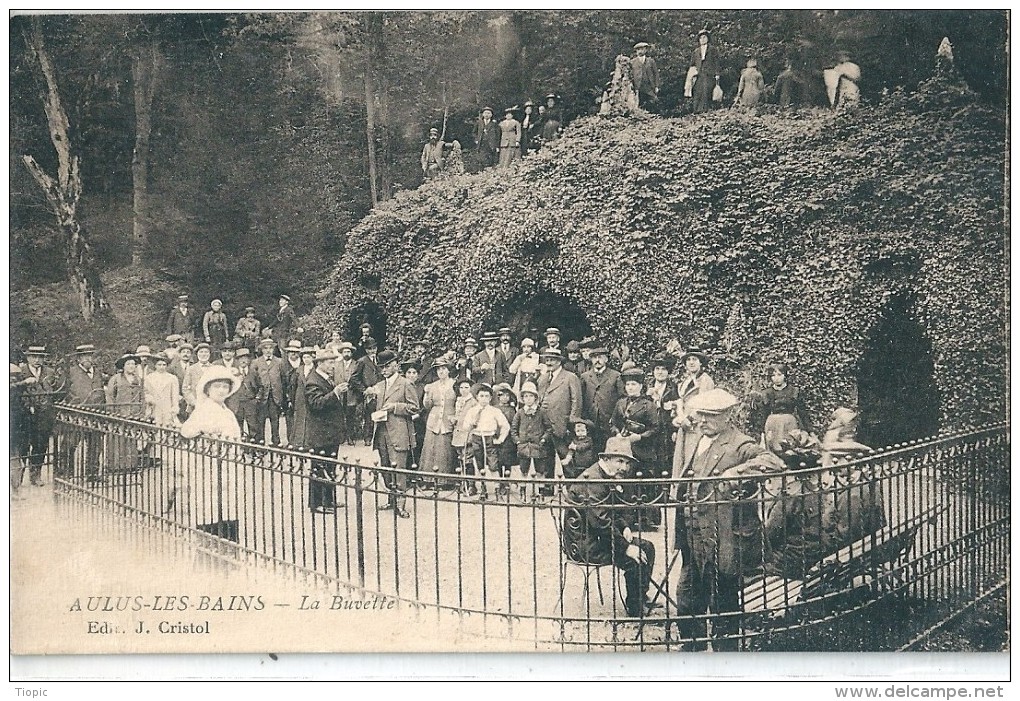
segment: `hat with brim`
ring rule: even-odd
[[[180,302],[187,302],[190,300],[189,299],[188,295],[179,295],[177,299],[179,303]]]
[[[540,354],[541,359],[546,360],[544,359],[553,358],[562,361],[563,359],[563,353],[558,349],[545,347]]]
[[[306,346],[301,348],[301,355],[312,355],[316,354],[319,349],[313,346]]]
[[[13,363],[9,363],[9,372],[11,377],[19,377],[24,375],[25,371],[19,366]]]
[[[384,350],[378,354],[376,363],[380,367],[384,367],[397,360],[396,354],[388,350]]]
[[[558,100],[559,98],[560,97],[556,94],[552,93],[545,95],[546,100],[550,99],[554,99]]]
[[[493,386],[492,389],[494,393],[505,392],[509,393],[516,401],[518,396],[516,391],[508,383],[502,382]]]
[[[509,106],[504,109],[504,114],[506,115],[507,114],[512,115],[520,108],[516,105],[512,106]]]
[[[483,334],[480,339],[483,343],[489,341],[498,342],[500,339],[499,333],[490,331]]]
[[[211,353],[212,348],[210,344],[205,342],[203,342],[196,345],[194,349],[196,352],[203,349],[210,350]]]
[[[698,33],[699,37],[703,35],[711,37],[711,33],[706,29],[701,29]]]
[[[463,346],[472,346],[476,348],[478,347],[478,342],[473,337],[469,337],[465,339]]]
[[[400,363],[400,369],[401,373],[405,373],[409,370],[412,369],[416,370],[420,375],[421,371],[421,365],[417,361],[413,360],[407,360]]]
[[[530,381],[528,381],[523,383],[520,389],[520,395],[531,394],[537,397],[539,392],[535,383]]]
[[[534,102],[530,100],[528,100],[523,103],[524,108],[525,107],[534,106]]]
[[[599,458],[616,457],[621,457],[627,459],[632,463],[638,461],[632,452],[631,441],[626,438],[619,436],[615,436],[608,439],[606,445],[605,450],[599,454]]]
[[[432,362],[431,367],[432,368],[446,367],[448,368],[450,367],[450,363],[446,361],[444,357],[438,357]]]
[[[46,350],[45,346],[38,345],[34,345],[28,347],[23,355],[30,356],[48,356],[49,354]]]
[[[699,347],[693,347],[685,351],[680,357],[679,362],[683,365],[689,357],[696,357],[701,361],[702,365],[706,365],[710,362],[707,353]]]
[[[162,362],[169,364],[170,360],[168,356],[163,353],[158,353],[151,356],[151,360],[155,363]]]
[[[166,342],[173,343],[183,340],[183,336],[179,334],[171,334],[166,337]]]
[[[601,346],[597,346],[589,349],[589,355],[593,357],[599,355],[609,357],[609,350],[606,348]]]
[[[123,370],[124,366],[128,360],[133,360],[137,362],[140,359],[136,355],[131,353],[127,353],[118,358],[114,363],[114,365],[117,370]]]
[[[288,304],[291,300],[290,296],[286,294],[281,294],[279,297],[280,300],[284,300],[288,302]]]
[[[833,411],[830,422],[827,428],[831,430],[842,428],[852,425],[858,419],[859,415],[856,411],[845,407],[839,407]]]
[[[250,312],[254,313],[256,309],[252,306],[247,306],[243,309],[246,313]]]
[[[719,388],[714,389],[697,394],[688,401],[687,406],[688,410],[708,414],[722,414],[732,409],[738,405],[740,400],[735,396],[726,390]]]
[[[197,390],[198,394],[208,395],[207,391],[210,384],[219,381],[225,381],[230,383],[229,393],[231,394],[238,389],[239,382],[230,369],[223,366],[213,365],[204,372],[201,376],[198,383]]]
[[[636,49],[645,48],[649,48],[650,44],[646,42],[639,42],[635,44],[633,48],[636,50]]]
[[[487,106],[486,106],[482,108],[481,112],[483,113],[487,111],[491,113],[494,113],[494,111],[491,107]]]
[[[260,348],[268,346],[273,347],[277,345],[275,341],[271,338],[265,338],[259,344]]]
[[[303,347],[302,343],[298,340],[290,340],[284,350],[288,353],[300,353]]]
[[[252,354],[248,348],[243,347],[238,349],[236,353],[236,359],[240,359],[246,357],[248,357]]]
[[[581,348],[580,344],[576,340],[572,340],[566,344],[566,351],[569,353],[576,353],[580,352]]]
[[[313,359],[316,364],[324,361],[338,359],[339,355],[333,350],[326,348],[315,350],[314,358]]]
[[[439,130],[435,128],[431,128],[429,131],[430,136],[434,135],[438,136],[440,134]]]
[[[96,347],[92,344],[81,344],[75,347],[74,355],[78,355],[93,354],[97,352]]]
[[[625,370],[620,374],[624,382],[631,381],[637,382],[643,384],[645,379],[645,373],[643,369],[639,367],[632,367]]]
[[[498,329],[498,333],[500,336],[507,335],[512,335],[512,330],[508,327],[502,327]]]
[[[669,371],[672,371],[675,366],[676,360],[672,356],[660,355],[656,355],[651,362],[651,366],[654,370],[655,367],[663,367]]]
[[[554,335],[560,336],[561,334],[560,330],[556,327],[550,327],[545,330],[544,334],[545,336]]]
[[[230,340],[223,343],[220,347],[221,351],[235,351],[239,348],[240,344],[234,341]]]
[[[135,354],[140,358],[148,358],[152,356],[151,348],[147,345],[140,345],[135,349]]]
[[[342,341],[337,347],[338,351],[349,350],[353,351],[357,348],[351,343],[346,341]]]
[[[183,342],[178,348],[179,351],[187,350],[192,352],[194,349],[194,345],[189,342]]]

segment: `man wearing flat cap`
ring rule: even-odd
[[[681,551],[683,563],[677,590],[677,599],[680,631],[690,648],[703,650],[706,646],[706,620],[692,618],[707,613],[722,614],[740,611],[739,593],[743,585],[742,578],[761,567],[766,553],[757,500],[752,497],[755,484],[752,480],[740,481],[741,476],[784,469],[782,462],[731,424],[731,412],[740,402],[735,396],[719,387],[693,397],[689,404],[698,442],[681,476],[692,480],[681,484],[675,526],[676,547]],[[737,618],[721,616],[713,620],[713,650],[738,650],[739,642],[735,637],[739,626]],[[698,481],[702,479],[732,474],[733,480]],[[751,487],[750,497],[743,496],[746,487]]]
[[[657,102],[660,85],[659,73],[655,59],[648,55],[650,45],[645,42],[640,42],[634,45],[635,56],[631,60],[632,83],[638,95],[639,106],[647,110],[651,110]]]
[[[438,177],[442,172],[444,168],[444,159],[443,154],[444,144],[440,137],[439,129],[431,128],[429,134],[429,140],[425,144],[421,156],[421,165],[424,179],[429,180]]]
[[[563,516],[563,551],[571,554],[571,560],[594,565],[613,565],[623,570],[625,583],[625,608],[627,616],[641,618],[648,612],[647,592],[655,559],[655,549],[653,544],[641,538],[629,528],[629,509],[612,508],[625,503],[622,490],[614,489],[613,480],[630,477],[635,461],[629,440],[615,436],[609,440],[604,451],[599,454],[599,460],[580,474],[576,481],[571,483],[567,491],[567,503],[572,506],[565,510]]]
[[[262,340],[260,346],[261,355],[252,362],[249,372],[252,376],[251,381],[256,391],[255,405],[256,409],[255,426],[252,427],[252,440],[257,443],[265,443],[265,421],[269,418],[272,442],[277,445],[280,441],[280,418],[286,402],[285,385],[285,361],[274,354],[276,342],[268,338]]]

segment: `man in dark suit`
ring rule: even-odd
[[[520,352],[518,348],[514,347],[512,341],[512,333],[510,327],[503,327],[498,330],[499,338],[499,343],[496,348],[503,354],[505,363],[508,368]]]
[[[76,347],[74,354],[74,361],[68,371],[68,377],[66,401],[70,404],[101,410],[105,404],[105,384],[103,375],[95,366],[96,347],[91,344],[81,344]],[[90,438],[88,434],[84,432],[76,436],[70,434],[62,444],[62,457],[59,466],[61,476],[68,477],[73,474],[75,456],[80,447],[84,445],[85,449],[84,473],[87,479],[94,480],[99,473],[99,465],[101,440],[94,436]]]
[[[584,471],[567,490],[567,502],[576,507],[565,511],[563,522],[563,550],[579,562],[598,565],[611,564],[623,570],[625,583],[625,608],[628,616],[638,618],[647,614],[647,592],[655,559],[655,549],[653,544],[638,537],[628,526],[628,509],[611,508],[623,503],[622,493],[611,484],[614,479],[628,477],[636,461],[632,452],[630,442],[623,438],[615,437],[608,441],[605,451],[599,454],[599,461]]]
[[[363,415],[363,410],[356,395],[355,391],[350,388],[350,380],[358,362],[352,358],[355,348],[350,342],[344,341],[339,344],[338,352],[340,356],[334,364],[333,380],[335,385],[340,389],[342,404],[341,444],[352,444],[360,433],[359,427],[363,427],[363,423],[359,422]]]
[[[695,112],[704,112],[710,109],[713,90],[719,79],[720,63],[716,47],[712,44],[709,32],[703,29],[698,34],[699,45],[692,54],[691,65],[698,71],[693,93]]]
[[[624,386],[620,373],[614,369],[608,367],[609,351],[603,347],[597,347],[590,350],[592,368],[580,375],[582,387],[582,416],[594,423],[593,441],[596,451],[603,448],[610,433],[611,418],[619,400],[625,393]]]
[[[176,334],[181,336],[189,342],[194,342],[195,338],[195,330],[198,324],[198,315],[190,308],[187,295],[180,295],[178,298],[178,304],[171,311],[168,317],[166,330],[168,335],[172,335]]]
[[[312,460],[312,476],[309,486],[309,509],[321,513],[334,513],[338,506],[336,499],[336,459],[339,446],[342,421],[342,393],[333,381],[334,364],[339,356],[333,351],[324,349],[316,352],[313,360],[314,370],[304,379],[304,392],[308,413],[306,425],[306,441],[314,453],[321,455],[320,459]]]
[[[489,107],[485,107],[482,111],[476,126],[475,137],[475,143],[482,160],[483,167],[490,167],[496,164],[498,157],[498,150],[500,142],[500,130],[493,117],[493,110]]]
[[[371,417],[375,426],[373,446],[379,453],[381,466],[403,470],[410,469],[410,455],[416,443],[416,438],[413,423],[413,416],[421,411],[416,387],[398,373],[398,362],[395,354],[390,351],[384,351],[378,354],[378,363],[383,379],[367,390],[368,403],[372,410]],[[389,491],[388,501],[380,509],[393,509],[399,517],[406,518],[410,516],[405,507],[408,474],[401,472],[384,471],[382,476]]]
[[[260,345],[262,355],[252,362],[250,373],[254,375],[252,381],[256,390],[256,415],[252,438],[254,442],[263,443],[265,436],[265,421],[269,418],[272,444],[280,444],[280,417],[285,405],[286,398],[284,376],[285,364],[283,359],[275,356],[274,351],[276,343],[271,339],[264,339]]]
[[[362,323],[359,328],[361,335],[360,337],[355,345],[355,351],[353,355],[354,359],[358,360],[366,355],[366,346],[371,341],[374,345],[376,342],[372,334],[372,328],[370,324],[366,323]]]
[[[23,396],[23,400],[26,412],[26,423],[28,434],[29,475],[31,484],[40,486],[44,484],[41,477],[42,467],[49,453],[49,444],[55,421],[56,410],[53,404],[62,394],[58,387],[58,379],[54,370],[43,365],[43,359],[49,356],[44,346],[30,346],[25,353],[26,362],[19,367],[24,374],[26,383]]]
[[[489,384],[491,386],[508,381],[509,376],[506,360],[502,353],[497,348],[499,338],[498,334],[491,332],[485,332],[481,338],[484,348],[473,356],[470,363],[471,379],[477,383]]]
[[[650,46],[647,42],[638,42],[634,47],[636,55],[631,60],[631,75],[634,88],[638,95],[638,105],[646,110],[650,110],[657,104],[660,85],[659,74],[656,62],[648,53]]]
[[[356,426],[351,431],[351,440],[360,437],[364,439],[366,445],[370,444],[372,437],[372,423],[369,416],[370,412],[365,396],[367,390],[384,378],[376,361],[377,355],[377,346],[374,339],[370,338],[364,342],[365,355],[358,360],[350,376],[349,383],[349,391],[353,392],[353,396],[362,409],[359,420],[355,422]]]
[[[279,296],[279,307],[276,316],[276,320],[272,328],[272,336],[282,351],[285,343],[292,338],[294,332],[295,314],[293,310],[290,306],[291,299],[288,295],[284,294]]]
[[[681,485],[680,502],[676,515],[676,546],[682,553],[683,564],[677,590],[677,599],[680,633],[685,638],[697,638],[698,642],[688,645],[693,649],[705,649],[706,620],[692,618],[709,612],[720,614],[740,611],[739,595],[743,575],[760,568],[765,556],[762,526],[758,513],[758,502],[753,499],[733,500],[734,486],[742,494],[739,476],[747,472],[782,471],[782,462],[764,450],[757,442],[731,425],[730,414],[740,401],[726,390],[716,388],[695,396],[689,404],[699,437],[694,453],[682,476],[694,479],[690,483]],[[713,650],[738,650],[739,642],[736,638],[714,639],[736,634],[739,621],[735,618],[718,617],[713,620]],[[730,474],[735,480],[701,482],[697,480]],[[753,468],[746,463],[754,460]]]
[[[560,459],[566,457],[570,440],[570,431],[575,419],[580,418],[582,407],[582,392],[579,377],[562,367],[563,357],[559,350],[546,348],[540,355],[547,369],[538,380],[538,388],[541,407],[546,414],[553,428],[553,442]]]
[[[247,440],[253,440],[252,435],[255,431],[258,415],[256,398],[258,389],[255,383],[256,375],[251,372],[251,364],[252,360],[250,352],[247,348],[241,348],[237,350],[235,360],[237,373],[240,378],[239,389],[228,397],[225,403],[235,414],[243,434]]]

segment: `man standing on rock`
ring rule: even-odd
[[[638,105],[646,110],[651,111],[658,101],[658,95],[660,87],[659,73],[655,59],[647,55],[650,45],[645,42],[638,42],[634,47],[636,55],[631,60],[631,72],[633,85],[638,97]]]

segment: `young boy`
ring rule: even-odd
[[[538,404],[538,391],[534,382],[523,382],[520,392],[522,406],[515,416],[511,428],[511,439],[517,447],[517,455],[523,476],[533,478],[537,475],[546,478],[553,478],[555,464],[553,455],[552,442],[553,428],[548,418]],[[526,496],[526,488],[522,485],[521,492],[522,501]]]
[[[568,454],[562,461],[564,476],[569,479],[576,478],[589,467],[599,460],[596,453],[592,436],[594,424],[587,420],[581,419],[573,423],[572,430],[572,440],[568,447]]]
[[[486,477],[493,476],[499,472],[499,450],[510,434],[510,425],[502,411],[491,405],[493,391],[490,385],[479,383],[471,388],[478,405],[468,411],[465,421],[465,426],[469,432],[468,453],[469,457],[468,466],[469,473],[476,470],[480,476]],[[486,482],[482,480],[480,495],[481,500],[487,499]]]

